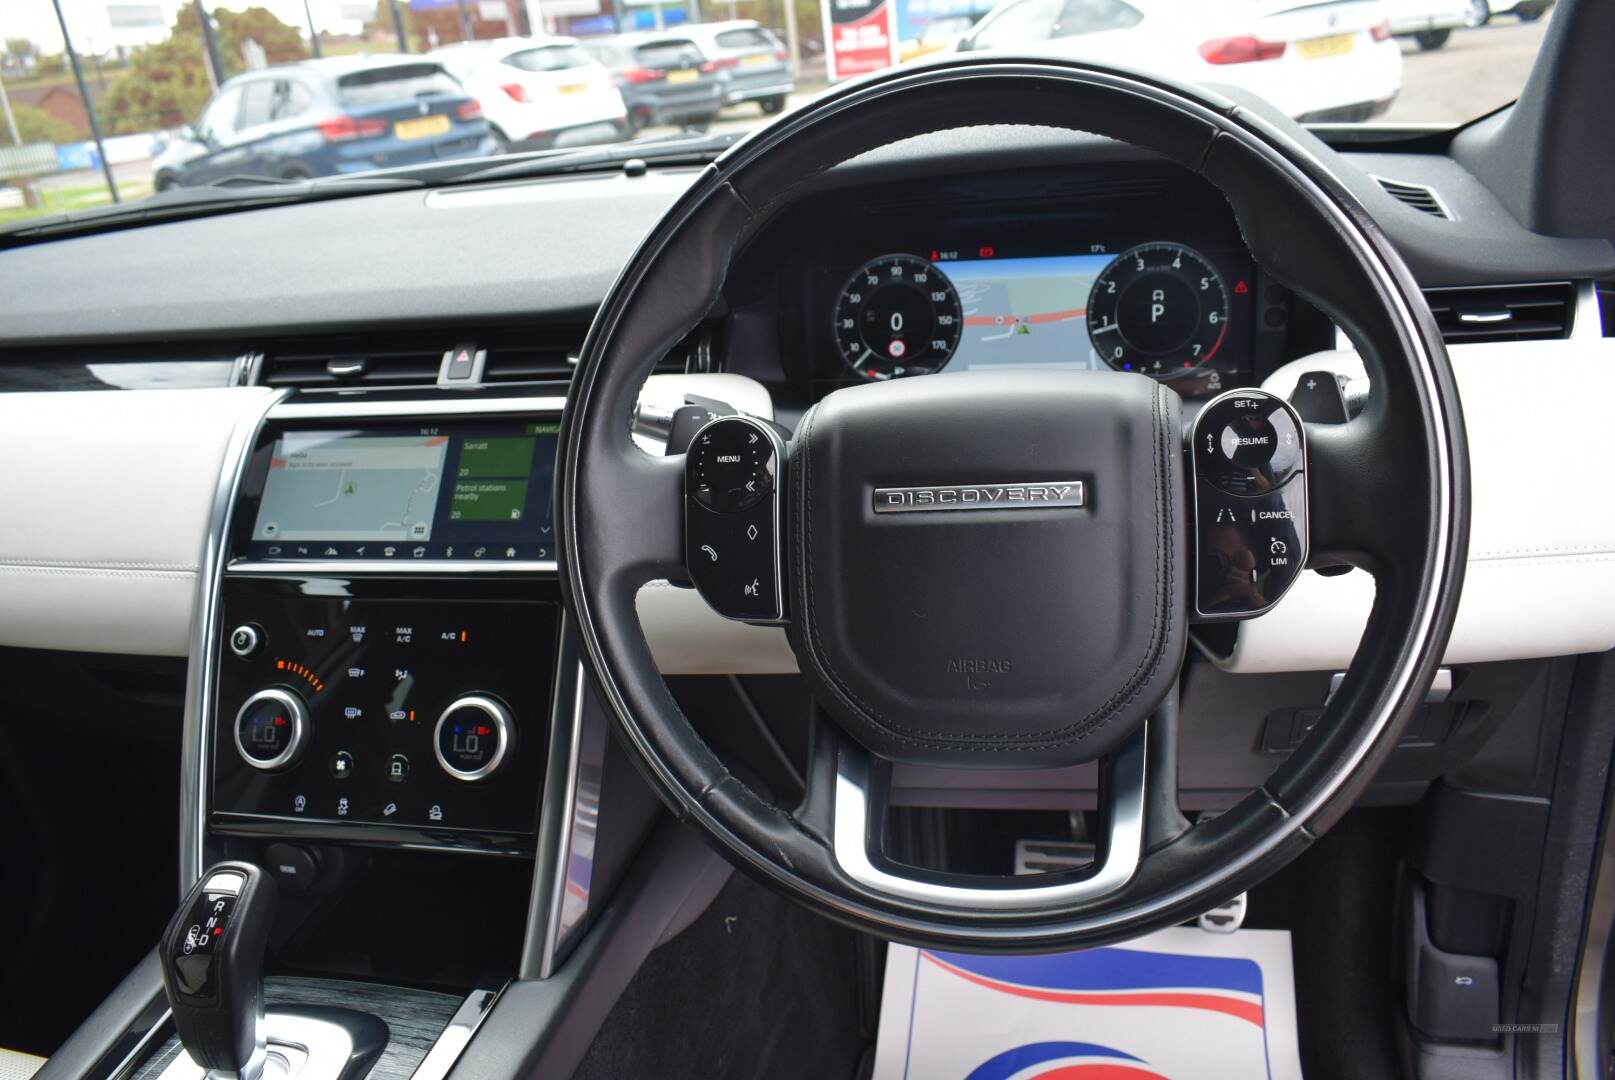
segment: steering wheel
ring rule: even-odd
[[[891,940],[981,951],[1087,947],[1191,918],[1249,887],[1299,854],[1352,804],[1392,749],[1439,663],[1455,611],[1468,539],[1467,467],[1458,396],[1442,342],[1410,272],[1348,191],[1299,143],[1249,110],[1208,91],[1133,73],[1058,60],[961,58],[914,70],[898,69],[831,93],[739,143],[705,170],[651,232],[618,279],[593,325],[568,398],[557,477],[562,586],[588,661],[628,746],[667,801],[753,876],[831,917]],[[1188,553],[1211,491],[1186,439],[1178,395],[1142,375],[1113,372],[969,372],[844,388],[813,407],[786,446],[764,425],[724,420],[686,456],[653,458],[634,446],[626,420],[651,366],[709,310],[741,245],[828,168],[908,136],[986,124],[1036,125],[1121,139],[1201,174],[1229,199],[1250,252],[1271,275],[1322,309],[1357,342],[1373,382],[1369,404],[1346,424],[1306,426],[1292,488],[1303,500],[1312,566],[1355,564],[1374,575],[1377,597],[1357,654],[1317,727],[1264,784],[1227,812],[1189,824],[1177,804],[1176,689],[1192,622],[1207,616]],[[755,621],[782,623],[825,716],[814,731],[802,802],[781,807],[724,765],[681,713],[652,660],[634,605],[641,584],[711,574],[694,538],[759,523],[770,558],[735,597]],[[955,875],[898,863],[883,850],[892,763],[971,769],[1047,768],[1098,760],[1101,838],[1089,867],[1022,878]],[[713,487],[701,476],[718,460],[754,470],[755,490]],[[1287,404],[1263,405],[1280,422]]]

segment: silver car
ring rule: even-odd
[[[678,33],[696,44],[706,58],[714,64],[724,85],[723,102],[725,106],[754,101],[758,102],[764,114],[773,115],[783,110],[787,97],[795,88],[789,52],[776,35],[753,20],[732,20],[681,27]]]

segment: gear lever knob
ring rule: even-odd
[[[246,862],[225,862],[210,868],[187,894],[164,934],[159,950],[164,983],[180,1041],[191,1058],[204,1069],[250,1077],[262,1066],[264,1045],[261,1038],[263,956],[273,920],[276,897],[274,882],[259,868]]]

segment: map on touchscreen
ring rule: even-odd
[[[253,533],[253,540],[387,541],[392,540],[425,541],[431,537],[449,442],[449,435],[367,436],[304,433],[285,435],[275,443]]]

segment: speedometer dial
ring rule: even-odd
[[[1097,355],[1116,370],[1137,371],[1164,380],[1194,373],[1215,358],[1228,329],[1229,297],[1221,278],[1204,256],[1182,244],[1160,242],[1141,245],[1123,252],[1095,280],[1086,310],[1090,337]]]
[[[947,363],[959,341],[962,319],[959,298],[948,278],[930,262],[916,256],[893,254],[876,258],[859,269],[842,288],[835,308],[835,339],[844,362],[862,379],[877,380],[935,372]]]

